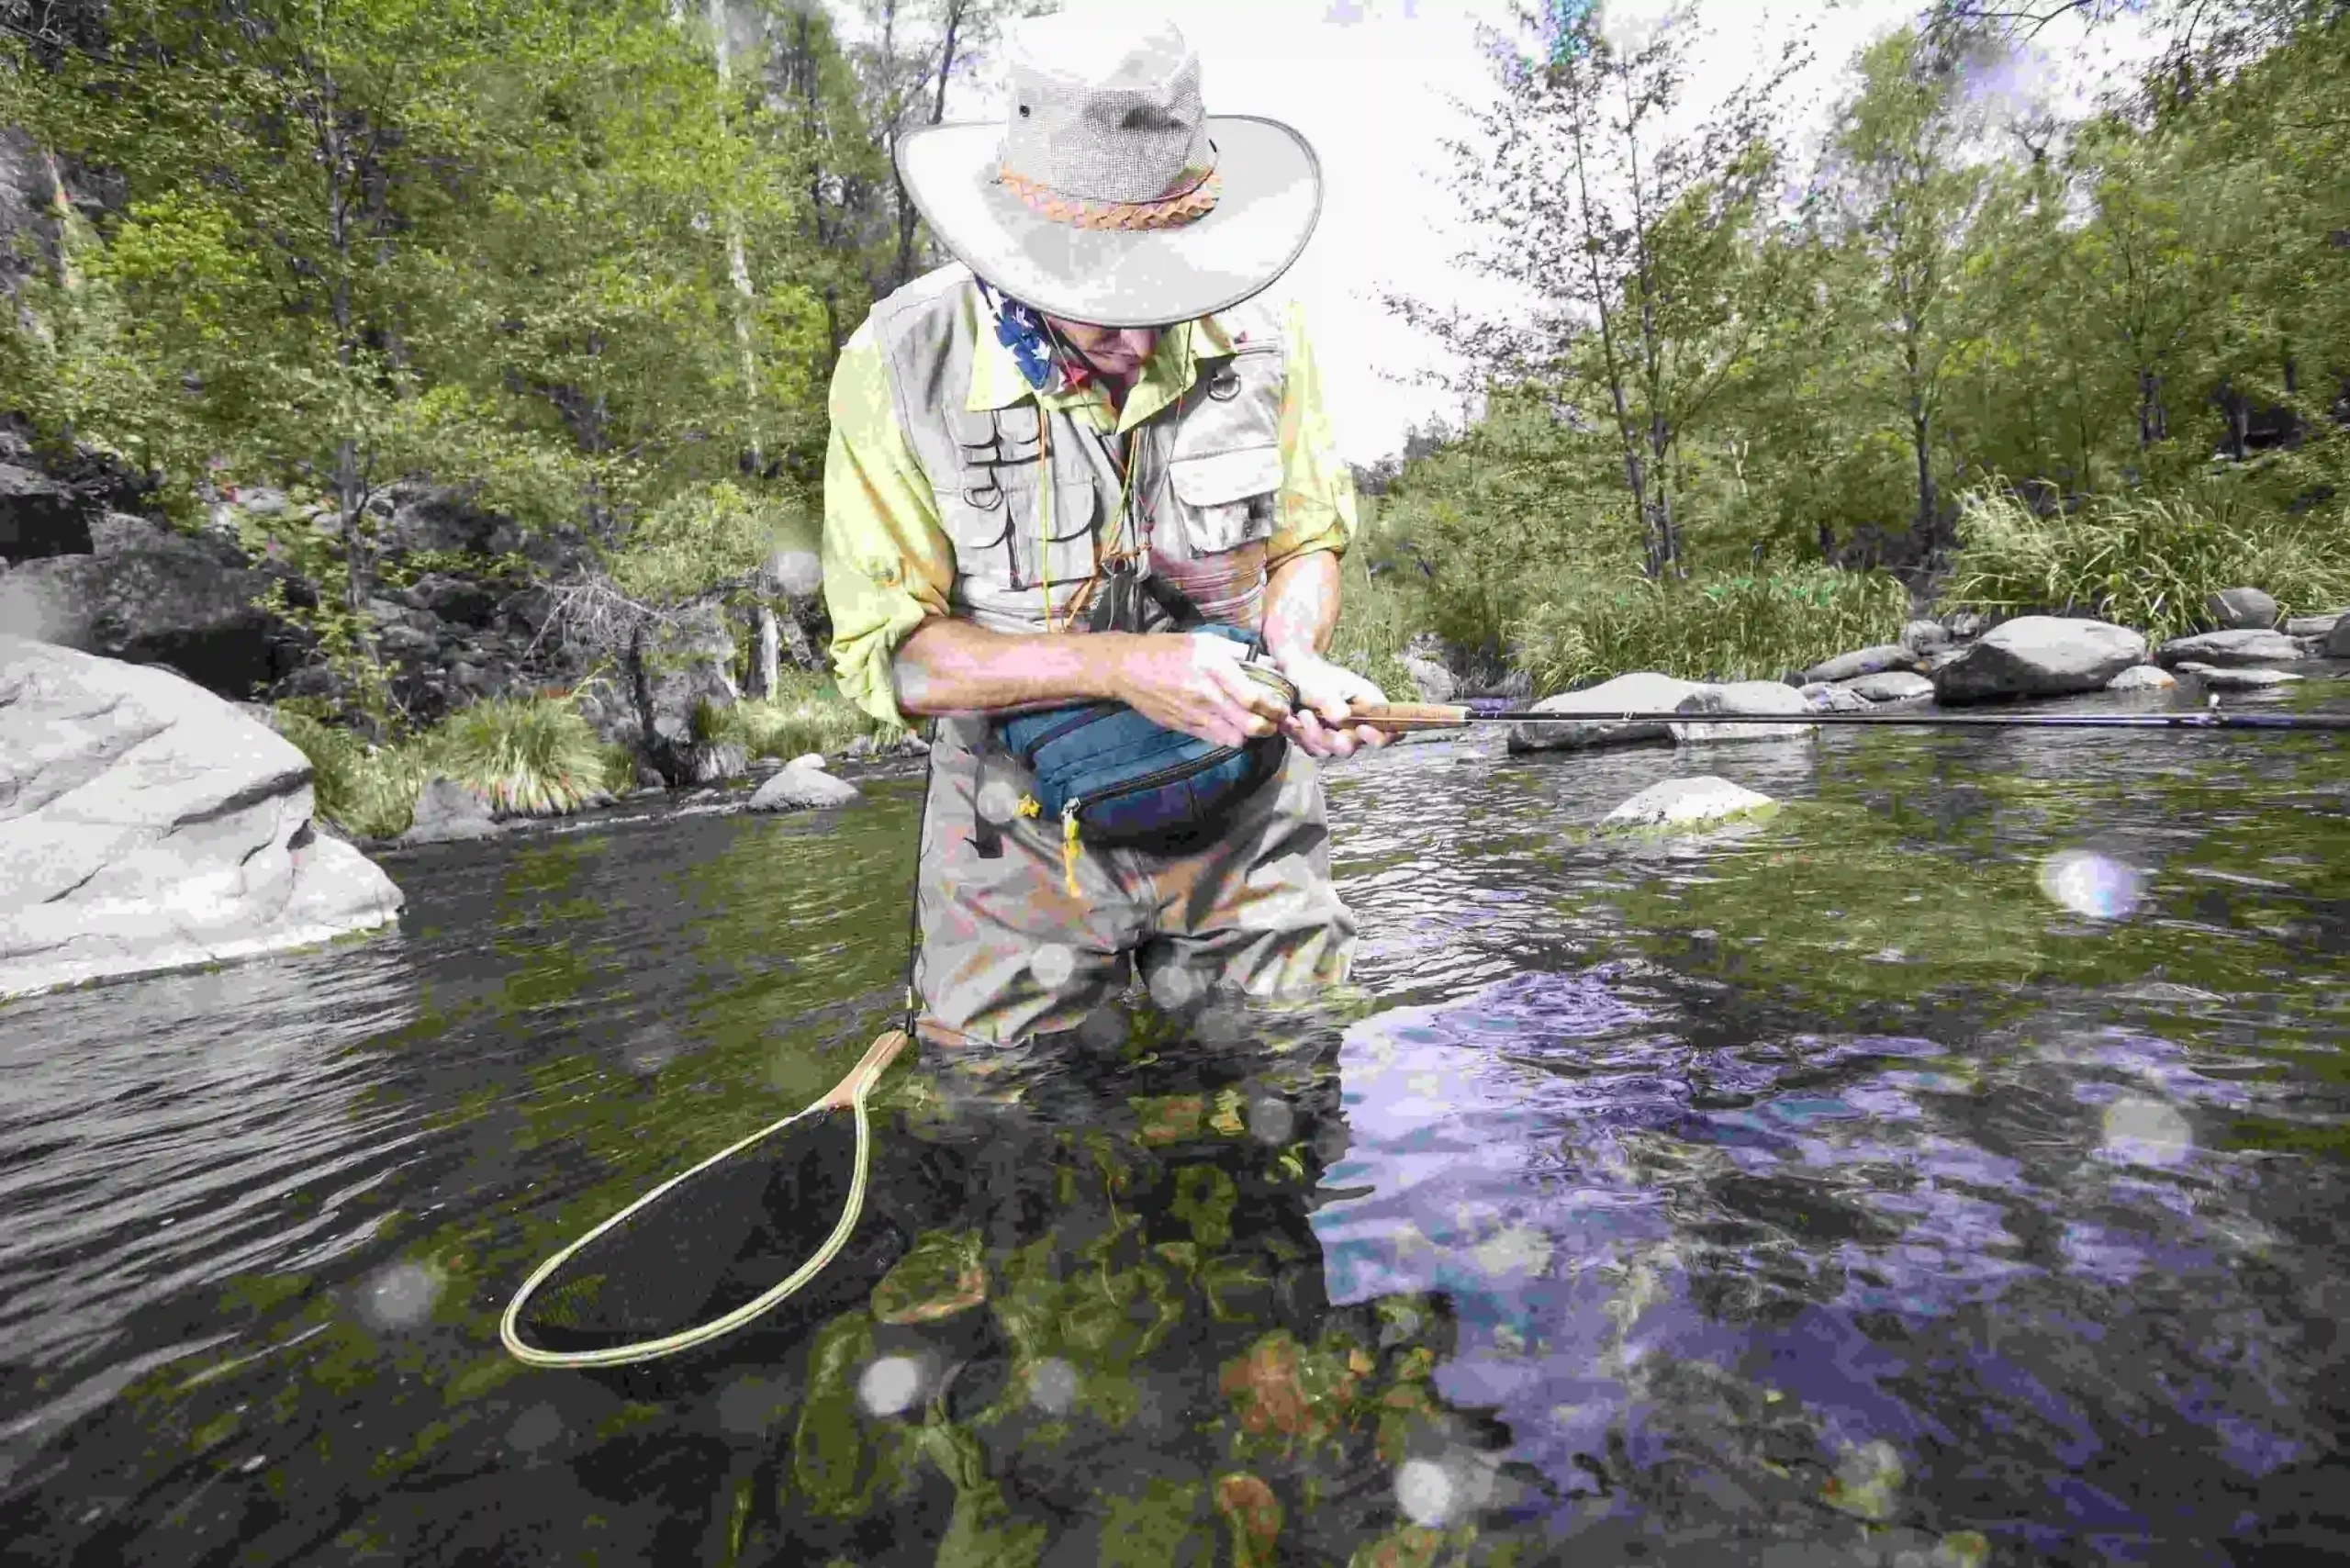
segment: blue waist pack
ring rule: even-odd
[[[1159,725],[1122,702],[1100,701],[1025,713],[998,722],[1002,744],[1035,776],[1034,797],[1043,815],[1060,820],[1072,865],[1077,842],[1181,851],[1210,838],[1230,808],[1270,779],[1281,767],[1287,742],[1278,734],[1237,746],[1221,745]],[[1226,625],[1204,623],[1188,629],[1239,642],[1253,654],[1262,649],[1256,633]],[[1293,704],[1296,690],[1270,665],[1251,663],[1243,668]]]

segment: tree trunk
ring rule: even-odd
[[[2139,372],[2138,445],[2142,453],[2166,437],[2166,421],[2161,399],[2161,376],[2152,366],[2141,366]]]
[[[737,300],[733,326],[743,375],[750,465],[755,474],[765,466],[757,434],[757,369],[749,324],[755,293],[748,268],[739,214],[730,203],[725,220],[729,274]],[[707,15],[713,36],[716,95],[716,120],[722,140],[728,137],[731,83],[731,41],[724,0],[707,0]]]
[[[764,700],[775,697],[779,686],[779,655],[780,635],[776,613],[771,604],[762,599],[755,606],[754,655],[748,683],[751,689],[747,695],[755,699]]]

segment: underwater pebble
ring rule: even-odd
[[[1286,1101],[1271,1095],[1262,1095],[1251,1102],[1248,1109],[1247,1125],[1249,1135],[1259,1143],[1275,1146],[1286,1145],[1294,1134],[1295,1112]]]
[[[1772,798],[1714,776],[1666,779],[1636,793],[1607,814],[1602,825],[1616,827],[1646,827],[1691,825],[1756,812],[1775,804]]]
[[[1045,1358],[1031,1369],[1028,1379],[1029,1400],[1040,1410],[1054,1417],[1064,1415],[1073,1405],[1078,1388],[1077,1374],[1069,1363],[1060,1358]]]
[[[509,1446],[520,1452],[532,1453],[557,1441],[564,1435],[565,1424],[552,1405],[542,1403],[523,1412],[508,1429],[504,1439]]]

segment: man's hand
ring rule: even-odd
[[[1350,670],[1315,655],[1295,656],[1281,662],[1282,672],[1299,688],[1299,711],[1285,717],[1281,729],[1304,750],[1317,757],[1351,756],[1359,748],[1382,746],[1391,739],[1388,732],[1371,726],[1347,723],[1355,705],[1384,703],[1384,695],[1369,680]]]
[[[1113,695],[1154,722],[1220,745],[1236,745],[1271,735],[1291,718],[1278,696],[1243,673],[1240,645],[1217,636],[1157,634],[1115,634],[1118,645],[1112,683]]]

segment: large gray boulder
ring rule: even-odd
[[[88,553],[92,547],[86,500],[67,485],[30,468],[0,462],[0,560],[15,562]]]
[[[1930,671],[1936,696],[1944,704],[2022,697],[2060,696],[2098,690],[2123,669],[2145,661],[2146,641],[2134,631],[2094,620],[2045,616],[2024,616],[1999,624]]]
[[[2325,657],[2350,659],[2350,612],[2344,612],[2326,633],[2321,647]]]
[[[2270,629],[2246,629],[2215,632],[2171,639],[2162,644],[2155,656],[2162,666],[2176,669],[2181,663],[2193,662],[2215,667],[2259,668],[2298,660],[2302,655],[2299,645],[2289,635]]]
[[[748,804],[750,810],[764,812],[816,809],[845,804],[861,797],[856,787],[823,771],[821,767],[810,767],[803,761],[796,761],[777,772],[754,793]]]
[[[383,871],[346,843],[314,829],[310,765],[290,743],[228,703],[169,672],[0,634],[0,997],[95,980],[216,962],[315,944],[395,920],[403,898]]]
[[[1672,712],[1689,695],[1705,689],[1705,685],[1653,672],[1638,672],[1618,677],[1584,690],[1554,695],[1532,705],[1537,713],[1586,714]],[[1581,749],[1601,746],[1668,742],[1672,726],[1664,722],[1627,724],[1595,722],[1587,723],[1559,722],[1513,723],[1506,743],[1510,752]]]
[[[1805,672],[1804,682],[1838,683],[1896,669],[1914,669],[1920,656],[1919,652],[1903,644],[1886,644],[1863,649],[1830,659]]]
[[[2221,590],[2210,597],[2205,607],[2207,622],[2217,630],[2270,630],[2277,625],[2278,607],[2274,598],[2261,589],[2251,588],[2232,588]]]
[[[1693,714],[1788,715],[1796,718],[1807,718],[1815,710],[1798,689],[1776,681],[1746,681],[1703,688],[1688,695],[1676,706],[1676,711]],[[1775,724],[1684,722],[1671,725],[1672,735],[1677,745],[1742,743],[1807,739],[1817,732],[1807,723]]]
[[[86,533],[93,554],[54,555],[24,563],[11,574],[0,601],[0,633],[23,635],[132,663],[166,665],[213,692],[233,698],[248,698],[284,672],[277,667],[289,629],[257,604],[273,582],[269,574],[251,568],[236,547],[218,539],[190,536],[128,514],[106,513],[93,521]]]
[[[2287,634],[2297,639],[2323,639],[2333,633],[2344,619],[2344,612],[2339,610],[2317,615],[2292,617],[2286,620],[2282,628]]]

